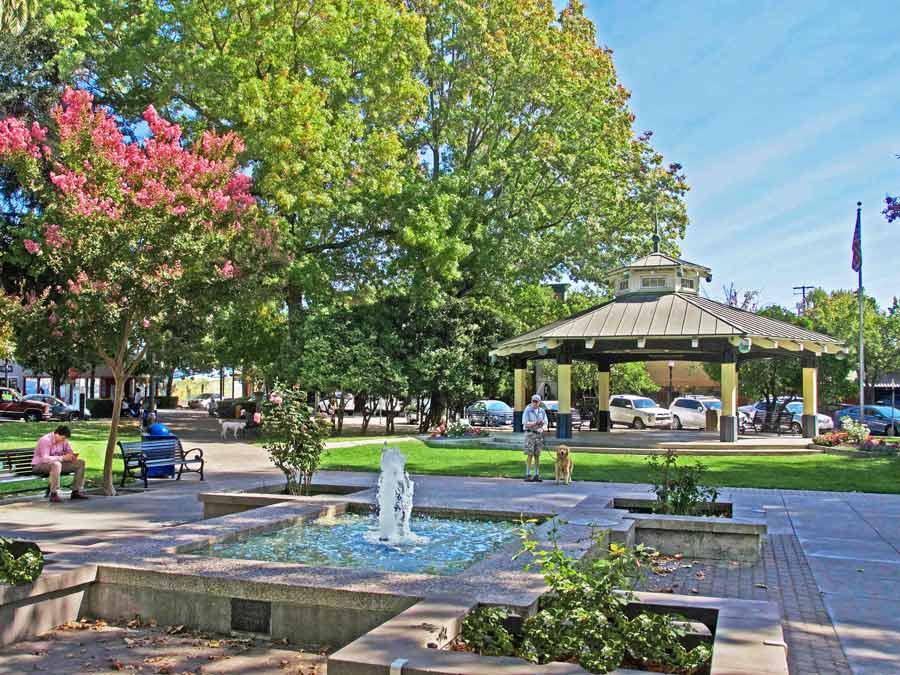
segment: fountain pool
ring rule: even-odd
[[[268,533],[256,534],[237,541],[210,545],[208,552],[212,557],[307,564],[316,566],[355,567],[383,571],[449,575],[458,574],[515,539],[519,524],[514,522],[455,518],[413,513],[407,524],[412,534],[404,542],[392,543],[380,540],[379,520],[374,516],[349,513],[307,522]],[[426,533],[427,537],[415,537],[416,531]]]

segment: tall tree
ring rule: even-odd
[[[151,135],[144,143],[127,143],[112,116],[96,107],[87,92],[66,89],[50,129],[12,117],[0,122],[0,162],[12,167],[40,209],[29,214],[26,223],[32,235],[18,242],[18,254],[31,260],[36,276],[50,271],[60,282],[24,297],[24,311],[54,316],[52,334],[75,334],[110,368],[116,384],[113,414],[104,465],[104,490],[113,495],[112,464],[124,383],[141,363],[149,346],[175,321],[207,316],[209,302],[234,289],[240,279],[249,280],[257,268],[264,268],[274,240],[248,191],[251,179],[238,171],[236,156],[242,148],[235,134],[204,134],[192,149],[183,147],[180,128],[162,119],[152,107],[144,113]]]

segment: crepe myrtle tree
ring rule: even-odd
[[[53,335],[71,334],[110,368],[115,384],[113,416],[106,450],[103,481],[105,493],[113,496],[112,463],[124,385],[143,360],[147,351],[174,321],[206,320],[216,300],[234,292],[234,287],[265,266],[273,248],[271,231],[250,193],[251,178],[241,173],[237,158],[244,146],[234,134],[202,133],[191,147],[183,141],[180,128],[161,118],[151,106],[143,114],[151,134],[141,142],[127,142],[111,113],[95,105],[89,92],[67,88],[48,128],[13,117],[0,121],[0,163],[11,167],[38,207],[25,216],[24,234],[8,254],[28,262],[32,280],[52,278],[54,282],[21,287],[21,311],[47,313],[46,330]]]

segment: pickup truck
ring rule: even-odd
[[[17,392],[8,388],[0,388],[0,416],[26,420],[27,421],[46,421],[51,419],[51,413],[50,406],[46,403],[26,400]]]

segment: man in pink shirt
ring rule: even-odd
[[[33,473],[48,475],[50,486],[50,502],[61,502],[58,493],[61,473],[73,471],[75,475],[71,499],[85,499],[89,498],[83,493],[85,470],[85,463],[72,449],[68,440],[71,434],[69,427],[65,425],[60,425],[53,431],[41,437],[37,444],[32,461]]]

